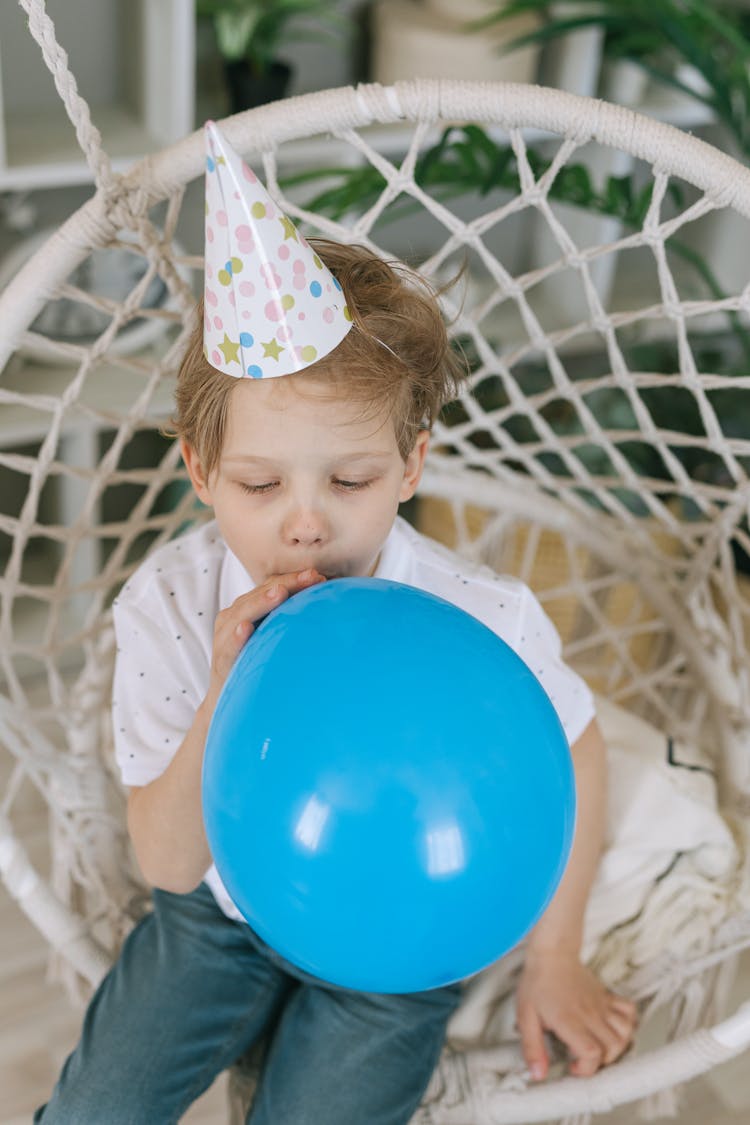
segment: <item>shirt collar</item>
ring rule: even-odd
[[[383,546],[374,576],[380,578],[412,585],[415,577],[416,559],[411,540],[414,532],[402,517],[397,517]]]
[[[227,547],[221,570],[219,586],[219,609],[229,608],[237,598],[253,589],[255,585],[245,569],[231,550]]]

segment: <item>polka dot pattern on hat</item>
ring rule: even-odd
[[[205,307],[204,352],[212,366],[235,377],[266,378],[298,372],[331,352],[349,332],[353,321],[340,286],[291,221],[272,200],[258,178],[233,149],[211,121],[206,127]]]

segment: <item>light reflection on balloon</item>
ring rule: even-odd
[[[320,843],[320,839],[331,810],[330,806],[320,801],[314,794],[307,802],[294,830],[294,838],[305,848],[311,852],[317,851]]]

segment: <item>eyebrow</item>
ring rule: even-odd
[[[336,455],[330,458],[331,463],[341,464],[346,463],[354,463],[362,461],[390,458],[392,451],[388,450],[374,450],[364,452]],[[230,454],[222,457],[224,463],[243,465],[257,465],[261,467],[273,466],[279,464],[279,460],[274,458],[267,458],[251,455],[238,454],[234,455]]]

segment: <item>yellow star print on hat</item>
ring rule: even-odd
[[[280,210],[250,167],[238,155],[213,122],[208,122],[205,131],[207,149],[204,307],[204,351],[209,362],[220,371],[238,377],[263,378],[281,376],[303,370],[332,351],[353,327],[340,285],[287,216]]]

